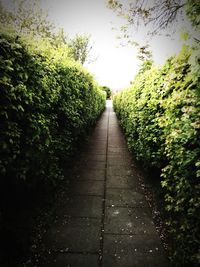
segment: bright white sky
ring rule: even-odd
[[[63,28],[68,36],[72,37],[77,33],[83,34],[86,33],[91,34],[91,40],[93,43],[93,47],[92,52],[97,59],[96,61],[85,66],[94,74],[97,81],[102,85],[109,86],[112,90],[126,88],[133,79],[138,70],[140,62],[137,60],[136,53],[136,49],[133,47],[119,47],[120,41],[116,39],[117,32],[112,30],[112,27],[120,27],[123,21],[119,18],[116,15],[113,11],[108,9],[106,6],[105,0],[41,0],[42,7],[48,10],[49,18],[55,22],[58,26]],[[153,56],[156,63],[161,64],[166,60],[166,58],[180,50],[181,44],[179,41],[179,35],[174,41],[161,37],[155,38],[152,43]],[[145,39],[141,30],[138,34],[138,38],[141,40]]]
[[[91,40],[93,44],[93,48],[91,52],[97,60],[85,66],[93,73],[96,79],[101,85],[105,85],[111,87],[111,89],[118,89],[127,87],[137,71],[139,62],[136,58],[136,50],[132,47],[119,47],[119,42],[116,38],[117,33],[111,29],[112,27],[118,25],[122,22],[113,12],[107,8],[104,0],[56,0],[58,1],[50,0],[42,0],[43,6],[48,6],[50,18],[57,22],[59,26],[63,27],[68,34],[72,37],[77,33],[86,33],[91,34]]]

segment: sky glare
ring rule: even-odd
[[[93,45],[92,53],[97,60],[85,65],[85,66],[94,76],[101,85],[105,85],[111,87],[112,90],[126,88],[133,79],[139,68],[140,62],[137,58],[137,51],[134,47],[128,46],[120,47],[120,40],[116,39],[117,33],[111,27],[120,28],[124,21],[118,17],[114,12],[106,7],[106,0],[41,0],[42,9],[48,10],[49,17],[58,27],[62,27],[67,35],[71,37],[75,36],[77,33],[82,34],[86,33],[91,35],[91,41]],[[153,59],[157,64],[161,64],[171,55],[178,52],[182,46],[181,43],[179,33],[174,38],[174,40],[160,36],[158,36],[152,40],[151,45],[153,53]],[[137,38],[142,42],[144,41],[145,37],[144,33],[142,30],[137,33]]]

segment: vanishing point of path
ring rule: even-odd
[[[124,138],[113,110],[111,101],[107,101],[107,107],[97,124],[91,137],[86,150],[80,154],[80,160],[72,171],[73,175],[73,179],[69,184],[69,188],[67,194],[62,196],[62,200],[57,209],[55,221],[52,223],[44,236],[43,246],[47,252],[46,258],[36,266],[43,267],[94,267],[98,266],[113,267],[167,267],[168,263],[157,232],[153,222],[151,211],[145,197],[140,189],[137,172],[132,161]]]

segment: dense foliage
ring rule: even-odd
[[[102,86],[101,88],[105,93],[106,91],[106,98],[109,99],[110,99],[112,94],[111,89],[107,86]]]
[[[1,158],[0,163],[1,188],[5,188],[5,184],[16,184],[26,182],[32,186],[48,180],[54,183],[63,178],[62,167],[62,162],[69,159],[78,141],[94,123],[104,108],[105,104],[105,96],[94,81],[92,76],[80,65],[67,58],[67,54],[66,47],[52,48],[51,44],[46,41],[31,42],[24,38],[14,34],[0,33],[0,59],[1,63],[0,80],[1,93],[0,100],[0,126],[1,130],[0,137],[1,138],[0,147]]]
[[[72,39],[69,42],[69,46],[71,50],[71,54],[75,61],[78,61],[82,63],[83,64],[87,61],[89,60],[89,55],[92,48],[91,44],[90,43],[90,35],[82,35],[76,34],[76,36]]]
[[[138,159],[143,161],[146,167],[157,167],[161,172],[162,182],[162,186],[165,196],[165,203],[168,214],[168,223],[173,241],[173,249],[171,253],[172,263],[176,266],[195,266],[199,264],[199,253],[200,237],[199,226],[200,204],[199,198],[200,194],[200,185],[199,181],[200,175],[200,60],[198,51],[191,51],[192,49],[185,47],[178,56],[168,59],[164,66],[159,67],[149,63],[145,65],[136,77],[130,88],[126,89],[114,97],[114,107],[126,134],[129,147],[136,155]]]
[[[63,28],[58,28],[54,23],[50,21],[48,17],[48,13],[44,11],[41,7],[41,0],[35,0],[29,1],[25,0],[11,1],[10,5],[6,6],[2,4],[1,0],[0,1],[0,30],[7,28],[8,30],[9,28],[14,29],[15,33],[26,35],[30,36],[31,38],[46,39],[50,42],[53,47],[57,48],[64,45],[68,47],[68,53],[74,60],[79,62],[83,64],[86,62],[90,62],[94,60],[92,53],[91,55],[92,45],[91,40],[91,36],[87,34],[76,34],[73,38],[69,38],[66,34]]]

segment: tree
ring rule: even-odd
[[[22,34],[29,35],[34,38],[41,39],[48,39],[44,42],[49,41],[52,46],[56,48],[64,48],[67,52],[68,56],[72,58],[76,61],[79,61],[82,65],[86,62],[95,61],[91,58],[90,53],[92,46],[90,40],[90,35],[81,35],[77,34],[74,38],[70,39],[66,36],[62,28],[57,29],[55,25],[48,18],[48,14],[43,11],[40,7],[40,0],[29,1],[27,0],[20,0],[16,2],[12,0],[13,6],[11,10],[6,10],[3,6],[0,0],[0,19],[1,25],[5,28],[13,28],[16,33]]]
[[[69,40],[69,43],[68,43],[71,50],[71,54],[73,58],[77,61],[78,61],[82,64],[83,64],[87,61],[89,62],[90,58],[89,60],[90,53],[92,49],[92,46],[90,42],[90,35],[87,34],[83,35],[77,34],[73,39]]]
[[[103,86],[101,87],[104,92],[106,92],[106,98],[109,99],[110,99],[112,93],[110,88],[106,86]]]
[[[153,1],[145,0],[107,0],[107,6],[111,9],[115,11],[117,15],[125,19],[126,24],[121,27],[122,32],[124,37],[128,39],[128,43],[135,45],[138,48],[141,55],[148,50],[148,43],[141,46],[139,43],[132,39],[132,34],[131,36],[129,32],[133,27],[136,31],[140,27],[145,27],[147,30],[147,36],[154,36],[155,34],[159,34],[171,26],[174,26],[174,30],[178,22],[183,21],[187,21],[188,17],[194,27],[194,29],[199,30],[200,24],[200,4],[199,0],[151,0]],[[192,38],[199,42],[199,38],[194,37]],[[147,46],[142,52],[141,48]],[[171,35],[168,32],[167,35]]]
[[[50,38],[53,39],[54,37],[55,25],[51,22],[49,21],[47,13],[44,12],[40,7],[40,2],[39,0],[29,1],[25,0],[21,0],[16,3],[15,1],[12,1],[13,6],[12,10],[7,10],[2,7],[2,3],[0,1],[0,9],[1,17],[0,21],[3,26],[9,27],[13,27],[16,32],[21,33],[32,35],[38,37],[46,38]]]
[[[183,7],[187,4],[185,0],[151,0],[153,1],[145,0],[129,0],[129,2],[121,0],[107,0],[107,4],[109,8],[113,9],[118,15],[124,17],[129,25],[135,26],[137,28],[141,23],[146,26],[150,24],[152,25],[152,27],[147,34],[157,34],[161,30],[166,28],[176,20],[179,14],[182,15],[184,10],[183,11]]]
[[[197,28],[195,29],[200,30],[200,2],[197,0],[187,0],[186,11],[186,13],[192,24],[194,28]]]
[[[11,23],[12,19],[13,19],[12,14],[11,12],[7,11],[6,11],[1,2],[0,0],[0,21],[1,25],[5,25]]]

